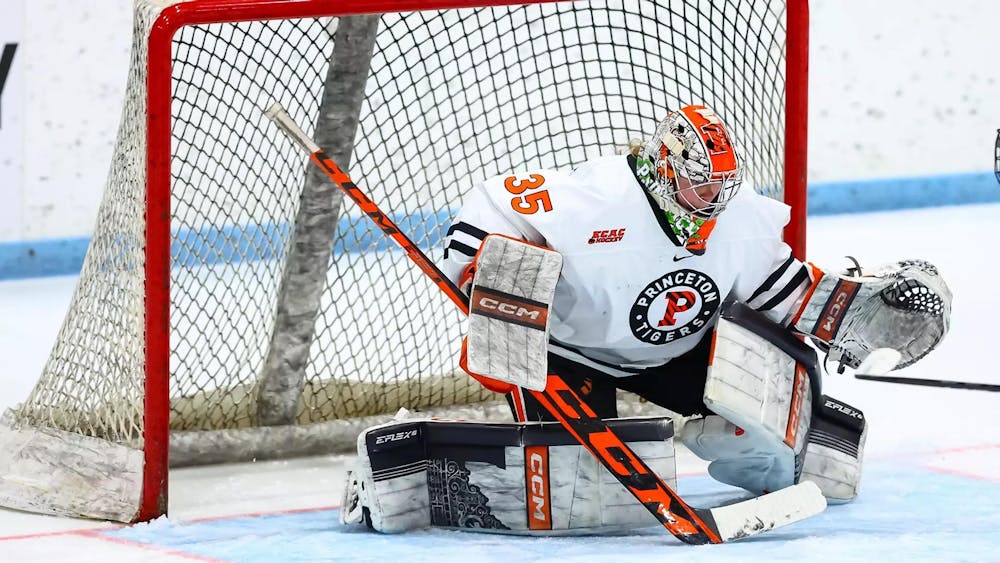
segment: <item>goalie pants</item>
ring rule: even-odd
[[[561,376],[601,418],[618,418],[616,390],[620,389],[631,392],[655,404],[685,416],[698,414],[708,416],[712,413],[704,403],[703,397],[713,331],[709,330],[692,350],[663,365],[649,368],[633,376],[617,377],[551,353],[548,354],[549,372]],[[520,422],[555,420],[530,393],[518,389],[508,395],[507,399],[515,419]]]

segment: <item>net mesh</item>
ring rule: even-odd
[[[170,425],[175,432],[255,428],[262,369],[271,341],[301,196],[308,172],[306,159],[262,114],[275,101],[282,103],[309,134],[318,134],[326,77],[342,20],[332,17],[186,26],[173,41],[171,139],[146,139],[146,43],[151,22],[165,2],[139,3],[129,85],[118,142],[97,224],[68,316],[36,388],[15,413],[18,423],[56,428],[142,446],[145,306],[143,270],[145,241],[145,150],[148,143],[171,143]],[[701,102],[720,110],[748,164],[746,185],[781,200],[784,153],[784,4],[766,0],[660,1],[602,1],[385,14],[380,15],[348,173],[434,261],[442,260],[442,240],[466,190],[485,177],[528,167],[569,168],[647,135],[670,108]],[[336,220],[326,272],[293,405],[300,426],[392,413],[399,407],[424,411],[496,398],[456,370],[464,318],[437,288],[351,204],[333,208]]]

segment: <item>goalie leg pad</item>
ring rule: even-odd
[[[787,447],[774,447],[773,442],[753,431],[744,430],[719,416],[696,418],[686,421],[680,434],[683,443],[700,458],[713,461],[709,466],[709,474],[718,481],[737,486],[758,494],[781,489],[795,483],[808,480],[814,482],[830,503],[842,503],[852,501],[859,492],[867,428],[862,412],[830,397],[823,397],[812,418],[805,449],[798,457]]]
[[[358,456],[353,468],[349,470],[341,507],[341,523],[346,525],[361,524],[376,530],[390,533],[422,528],[429,526],[429,498],[426,483],[427,466],[421,455],[422,445],[419,440],[419,427],[412,423],[392,422],[367,429],[358,437]],[[383,444],[397,442],[400,450],[393,458],[410,462],[389,466],[377,456],[373,459],[369,452],[369,441],[377,452]]]
[[[785,488],[795,483],[794,455],[790,448],[771,439],[758,427],[749,429],[738,426],[717,415],[690,419],[684,424],[681,439],[685,446],[700,458],[710,461],[708,472],[715,480],[745,489],[755,494],[761,494]]]
[[[548,314],[562,266],[562,257],[558,252],[500,235],[489,235],[484,240],[475,258],[475,271],[470,292],[470,308],[465,369],[473,374],[536,390],[544,389],[547,377],[547,349],[549,333]]]
[[[420,420],[392,423],[367,429],[358,439],[358,461],[348,480],[341,516],[343,524],[362,524],[381,532],[397,532],[434,526],[458,529],[529,535],[615,533],[655,523],[649,514],[617,480],[556,423],[501,424]],[[667,484],[676,485],[672,422],[665,418],[609,420],[609,425]]]
[[[818,360],[813,350],[795,338],[784,328],[742,304],[727,302],[713,335],[712,351],[703,398],[707,407],[717,415],[686,421],[681,434],[681,441],[701,458],[712,461],[708,471],[715,479],[760,494],[784,488],[796,483],[806,445],[814,393],[818,393]]]
[[[814,481],[830,502],[845,502],[857,497],[866,432],[864,416],[857,409],[821,394],[818,382],[819,366],[815,353],[781,327],[743,305],[725,305],[714,335],[713,350],[705,388],[705,404],[718,415],[685,421],[680,433],[682,442],[698,456],[711,462],[708,473],[715,479],[760,494],[781,489],[804,480]]]
[[[859,492],[863,455],[867,431],[866,421],[861,411],[830,397],[824,397],[814,412],[800,479],[814,481],[829,502],[838,503],[853,500]]]

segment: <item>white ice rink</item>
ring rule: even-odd
[[[590,561],[597,562],[685,560],[690,561],[1000,561],[1000,393],[931,388],[859,381],[845,375],[827,376],[824,391],[863,410],[870,424],[862,493],[854,503],[831,507],[821,515],[786,528],[732,544],[693,547],[681,543],[654,524],[632,536],[534,539],[448,531],[426,531],[390,537],[339,528],[337,514],[344,458],[336,457],[176,470],[170,476],[170,518],[129,527],[0,511],[0,561],[383,561],[402,562],[419,561]],[[846,265],[841,256],[853,254],[863,265],[909,257],[926,258],[939,267],[955,295],[951,332],[939,349],[918,364],[896,374],[902,376],[1000,383],[995,359],[1000,308],[998,250],[1000,243],[1000,205],[982,205],[815,218],[809,220],[809,258],[830,268]],[[23,400],[41,369],[70,298],[76,278],[53,278],[0,283],[0,409]],[[740,494],[707,478],[698,462],[682,455],[678,491],[695,505],[721,502]]]

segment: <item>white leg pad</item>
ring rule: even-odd
[[[427,465],[425,461],[385,471],[373,471],[365,439],[366,433],[392,427],[399,423],[394,422],[370,428],[358,437],[358,456],[354,466],[348,473],[341,509],[341,524],[366,524],[376,530],[388,533],[424,528],[430,525],[430,502],[427,484]],[[405,436],[407,431],[393,434],[398,440],[411,439],[415,436]]]
[[[814,402],[809,377],[817,369],[809,370],[783,350],[791,350],[787,342],[777,345],[722,317],[716,332],[712,362],[708,372],[704,399],[707,406],[718,415],[685,421],[680,434],[682,442],[698,456],[711,462],[709,472],[715,479],[760,494],[781,489],[803,480],[814,481],[829,502],[846,502],[856,497],[859,487],[866,431],[864,416],[860,411],[827,396],[821,396]]]
[[[718,415],[687,421],[680,438],[696,455],[710,461],[709,472],[715,479],[760,494],[781,489],[795,483],[797,472],[796,461],[804,451],[811,413],[812,394],[806,369],[782,349],[745,328],[722,317],[719,321],[714,337],[713,356],[708,370],[704,398],[706,405]]]
[[[760,429],[745,429],[729,422],[720,416],[711,415],[687,421],[681,437],[682,442],[697,456],[711,462],[708,468],[709,474],[718,481],[743,488],[757,494],[779,490],[795,483],[795,456],[791,449],[784,444],[775,440]]]
[[[800,480],[809,480],[815,482],[830,503],[841,503],[853,500],[859,493],[864,449],[867,432],[867,426],[863,414],[856,409],[829,397],[824,397],[821,405],[813,419],[803,463]]]
[[[437,527],[527,535],[558,535],[616,533],[657,522],[617,479],[554,423],[497,424],[416,420],[392,423],[367,429],[358,439],[358,460],[349,477],[342,505],[341,522],[345,524],[365,524],[377,531],[390,533],[429,527]],[[677,486],[671,421],[655,418],[608,421],[630,446],[669,486]]]

